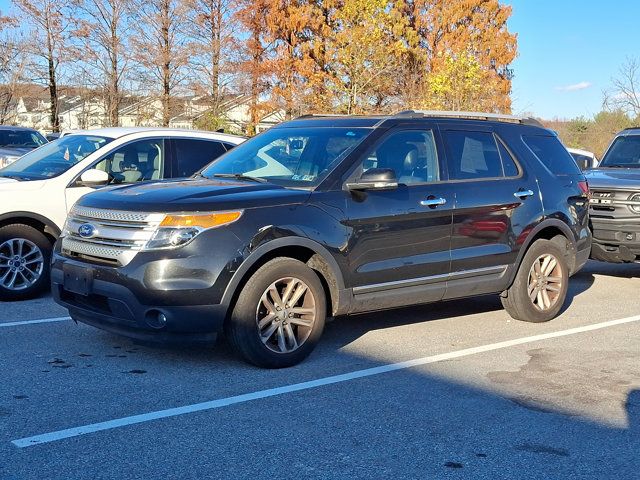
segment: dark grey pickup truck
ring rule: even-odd
[[[640,128],[625,130],[617,134],[597,168],[585,173],[591,189],[590,214],[593,240],[591,257],[597,260],[619,263],[640,261]]]

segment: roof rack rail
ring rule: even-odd
[[[397,113],[395,117],[433,117],[456,118],[483,120],[491,120],[523,124],[544,127],[538,120],[531,117],[525,117],[513,115],[480,112],[462,111],[446,111],[424,110],[406,110]]]
[[[317,113],[313,114],[304,114],[299,116],[295,118],[296,120],[301,119],[317,117],[341,117],[345,116],[344,114],[340,114],[322,113]]]

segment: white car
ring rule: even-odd
[[[49,261],[53,244],[62,230],[68,211],[80,197],[102,186],[185,177],[189,177],[245,139],[241,137],[219,133],[169,129],[129,128],[107,128],[74,132],[28,153],[15,162],[0,170],[0,300],[16,300],[34,297],[49,287]]]
[[[589,151],[578,149],[571,148],[567,148],[567,149],[574,159],[578,165],[583,171],[588,169],[597,167],[599,162],[595,154]]]

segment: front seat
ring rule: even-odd
[[[153,148],[149,150],[147,163],[148,167],[144,173],[142,180],[160,180],[160,171],[161,167],[160,162],[160,157],[157,150]]]
[[[121,165],[122,171],[120,175],[122,183],[133,183],[139,181],[142,177],[142,173],[139,168],[138,155],[137,151],[133,150],[130,150],[125,152],[123,160]]]

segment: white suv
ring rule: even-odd
[[[97,188],[104,186],[191,176],[215,159],[241,142],[245,138],[219,133],[166,129],[130,128],[108,128],[75,132],[34,150],[0,171],[0,300],[16,300],[34,297],[49,287],[49,263],[52,246],[62,230],[68,211],[79,198]]]

